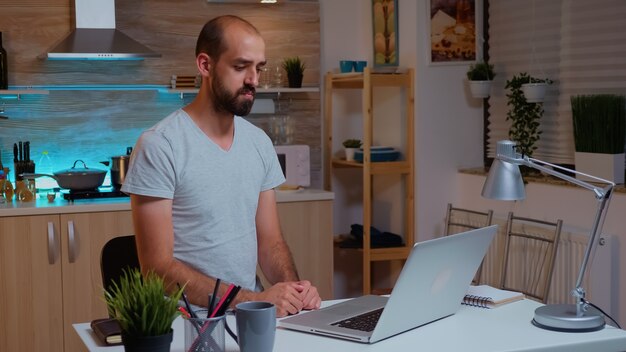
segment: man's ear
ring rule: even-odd
[[[205,53],[201,53],[197,56],[196,61],[197,67],[201,75],[206,76],[206,75],[210,75],[211,71],[211,68],[213,64],[212,59]]]

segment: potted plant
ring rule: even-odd
[[[522,84],[521,88],[528,103],[540,103],[544,101],[545,95],[547,90],[547,86],[553,82],[549,79],[540,79],[528,76],[526,82]]]
[[[179,314],[178,303],[183,291],[183,287],[173,289],[171,295],[167,295],[164,280],[154,272],[149,272],[144,276],[138,268],[133,268],[124,271],[118,282],[113,282],[104,292],[105,299],[110,316],[117,320],[121,329],[122,341],[126,351],[169,351],[173,336],[172,323]]]
[[[539,128],[540,124],[539,121],[544,112],[542,104],[528,102],[521,89],[522,85],[530,79],[529,75],[525,73],[521,73],[506,82],[505,88],[511,91],[505,95],[508,99],[507,104],[510,108],[505,119],[512,122],[508,134],[510,139],[516,142],[517,146],[517,151],[530,157],[537,148],[535,144],[539,139],[541,132]]]
[[[470,66],[467,72],[467,78],[469,82],[470,91],[473,97],[478,98],[485,98],[489,97],[490,93],[492,80],[495,76],[494,69],[493,65],[483,61],[470,65]]]
[[[287,74],[288,78],[288,84],[290,88],[300,88],[302,85],[303,73],[305,69],[305,63],[297,56],[293,57],[289,57],[284,59],[282,65]]]
[[[346,159],[348,161],[354,161],[354,156],[357,149],[361,147],[362,143],[359,139],[347,139],[342,142],[344,147]]]
[[[601,94],[597,95],[580,95],[571,97],[571,102],[574,133],[576,170],[581,172],[591,174],[618,183],[624,183],[624,169],[625,155],[624,148],[626,141],[626,97],[621,95]],[[578,178],[589,181],[595,181],[582,175],[577,175]]]

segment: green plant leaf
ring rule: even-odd
[[[154,272],[148,272],[145,276],[136,268],[124,270],[118,282],[114,282],[104,293],[106,303],[110,314],[117,319],[122,330],[129,335],[142,336],[158,336],[169,332],[173,322],[178,315],[178,303],[185,286],[172,290],[171,294],[167,296],[164,280]]]

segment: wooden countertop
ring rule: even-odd
[[[43,215],[73,213],[97,212],[112,211],[126,211],[130,210],[130,205],[129,198],[107,198],[99,199],[77,200],[73,202],[67,201],[57,194],[57,198],[52,202],[48,202],[47,199],[38,199],[35,201],[27,202],[15,201],[0,203],[0,217],[15,216]],[[313,189],[303,189],[295,191],[276,191],[277,203],[334,200],[334,193],[326,191]]]

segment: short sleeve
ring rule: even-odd
[[[129,165],[129,170],[126,176],[121,190],[126,193],[171,199],[173,198],[176,186],[176,179],[173,150],[171,145],[163,135],[154,130],[150,130],[143,133],[140,137],[132,153]]]

